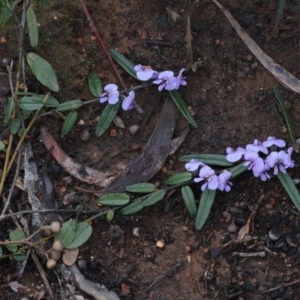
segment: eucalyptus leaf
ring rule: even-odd
[[[10,127],[11,134],[15,134],[17,133],[19,129],[21,124],[21,120],[18,118],[16,118],[12,120]]]
[[[54,92],[58,92],[59,90],[59,86],[57,80],[57,78],[55,72],[52,67],[46,60],[34,53],[31,52],[27,54],[27,60],[31,70],[34,75],[37,79],[39,81],[44,85]]]
[[[8,124],[8,123],[10,119],[11,114],[13,110],[14,105],[14,101],[12,97],[9,97],[8,100],[8,102],[5,109],[5,114],[4,112],[5,116],[4,121],[5,125]]]
[[[72,130],[75,123],[77,119],[77,111],[75,110],[73,110],[69,112],[64,121],[62,127],[62,135],[66,135]]]
[[[101,81],[96,73],[93,72],[88,75],[88,82],[91,93],[96,97],[100,97],[102,93],[102,85]]]
[[[83,102],[81,100],[75,99],[77,100],[72,100],[59,104],[56,108],[57,111],[62,112],[68,111],[75,110],[79,108],[83,105]]]
[[[159,191],[152,193],[147,199],[143,201],[143,207],[149,206],[154,204],[163,199],[165,195],[166,191],[164,190],[159,190]]]
[[[173,91],[169,91],[169,93],[171,96],[173,100],[173,101],[181,113],[186,119],[190,124],[196,128],[198,127],[193,117],[189,111],[187,106],[183,99],[177,90],[171,90]]]
[[[138,79],[134,70],[134,66],[130,61],[117,51],[113,49],[110,49],[110,52],[113,58],[128,74],[134,78]]]
[[[300,196],[298,190],[295,185],[293,181],[288,173],[282,173],[280,170],[277,175],[278,178],[291,199],[293,203],[299,212],[300,212]]]
[[[201,197],[197,213],[196,218],[196,230],[200,230],[203,227],[207,220],[213,203],[215,198],[216,192],[216,190],[205,189],[202,194]]]
[[[197,208],[193,191],[191,189],[189,186],[183,186],[181,189],[181,194],[183,198],[184,202],[190,216],[190,217],[194,218],[196,216],[197,212]]]
[[[192,174],[189,172],[181,172],[183,173],[178,173],[173,175],[169,178],[167,179],[166,184],[170,185],[174,185],[186,182],[192,179]]]
[[[73,241],[67,246],[65,247],[68,249],[73,249],[79,247],[85,243],[88,240],[92,233],[92,227],[89,223],[85,222],[82,222],[78,224],[75,231],[75,236]]]
[[[97,203],[104,204],[102,205],[117,206],[125,205],[129,202],[130,198],[129,196],[123,193],[111,193],[113,194],[109,194],[101,196],[97,201]]]
[[[109,104],[107,104],[107,105],[104,109],[97,124],[95,133],[97,137],[99,137],[104,134],[105,130],[106,131],[113,121],[119,109],[120,105],[120,101],[117,101],[119,102],[113,105]]]
[[[138,200],[121,209],[120,212],[123,215],[129,215],[137,212],[141,210],[142,208],[143,210],[143,202],[142,200]]]
[[[36,16],[32,8],[30,7],[29,7],[26,12],[26,19],[28,31],[29,36],[30,44],[32,47],[36,47],[38,44],[38,28]]]
[[[189,162],[191,159],[195,159],[202,162],[203,163],[209,165],[222,166],[226,167],[231,166],[234,164],[227,160],[225,155],[207,154],[192,154],[188,155],[185,155],[180,157],[180,160],[185,162]]]
[[[60,230],[55,236],[54,241],[60,241],[63,248],[65,248],[72,243],[75,237],[75,229],[76,229],[74,225],[75,225],[75,220],[71,220],[66,222],[65,222]]]
[[[155,185],[151,183],[139,183],[131,185],[125,187],[125,189],[127,192],[136,193],[150,193],[155,191]]]

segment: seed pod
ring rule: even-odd
[[[62,245],[60,241],[58,240],[54,242],[52,246],[52,249],[56,251],[61,252],[62,250]]]
[[[46,265],[47,269],[49,269],[49,270],[54,268],[56,265],[56,261],[53,259],[48,259]]]
[[[52,233],[58,233],[60,230],[61,226],[59,222],[55,221],[53,222],[52,222],[50,226],[50,231],[51,229]]]
[[[53,260],[58,261],[60,259],[61,255],[61,251],[50,250],[48,253],[49,258]]]

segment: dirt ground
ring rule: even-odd
[[[94,221],[92,237],[80,249],[81,272],[92,281],[101,283],[118,294],[121,299],[220,299],[256,299],[300,299],[300,285],[283,286],[299,278],[300,246],[299,214],[294,211],[292,203],[276,178],[262,183],[248,173],[233,181],[231,193],[219,193],[214,204],[208,221],[200,232],[194,230],[194,220],[189,218],[179,191],[154,206],[128,217],[115,216],[111,224],[102,217]],[[191,19],[193,61],[203,61],[196,72],[190,71],[186,74],[188,85],[179,90],[192,112],[199,128],[191,128],[183,144],[175,154],[168,157],[164,168],[150,181],[162,185],[170,175],[185,169],[179,158],[183,154],[202,153],[224,154],[226,147],[242,147],[256,139],[263,140],[274,135],[291,143],[285,122],[274,93],[274,87],[278,87],[287,103],[299,137],[300,130],[298,95],[280,85],[249,51],[218,7],[210,1],[189,0],[149,1],[127,0],[87,1],[87,6],[100,34],[109,48],[117,49],[135,64],[151,65],[153,69],[178,71],[188,64],[185,39],[187,14]],[[48,7],[41,9],[35,6],[40,32],[40,45],[34,50],[26,43],[26,52],[32,51],[44,57],[55,69],[61,89],[55,96],[61,102],[73,99],[89,100],[93,98],[88,88],[87,77],[89,72],[96,72],[104,84],[116,82],[111,68],[94,36],[78,1],[53,1]],[[76,161],[99,170],[114,170],[120,162],[126,164],[140,155],[158,121],[167,93],[159,93],[155,86],[137,92],[137,101],[145,112],[151,112],[150,118],[142,133],[132,136],[128,129],[131,125],[142,124],[144,116],[133,111],[118,114],[126,124],[124,129],[113,126],[117,134],[113,137],[110,130],[102,137],[96,138],[93,131],[104,106],[97,103],[78,110],[80,123],[65,137],[60,136],[61,120],[51,116],[43,117],[30,134],[37,165],[42,170],[48,153],[40,139],[39,128],[40,123],[48,125],[57,142]],[[299,78],[300,74],[300,1],[287,1],[278,34],[271,37],[277,13],[277,1],[221,0],[222,4],[229,10],[244,29],[271,58]],[[63,197],[74,190],[75,185],[88,189],[93,188],[75,180],[60,168],[53,158],[49,158],[47,171],[55,189],[53,199],[60,208],[74,208],[79,202],[89,209],[98,209],[95,195],[81,192],[71,203],[64,205]],[[17,281],[29,289],[16,293],[7,288],[1,288],[0,299],[32,299],[35,292],[43,286],[34,263],[30,259],[22,277]],[[232,227],[240,228],[245,224],[259,198],[269,192],[270,196],[260,204],[251,232],[250,242],[222,246],[231,240]],[[15,28],[4,26],[0,31],[0,35],[7,37],[7,42],[0,45],[0,58],[17,59]],[[0,285],[13,281],[19,265],[16,261],[1,260]],[[59,299],[59,283],[54,272],[46,270],[51,286]],[[47,91],[32,78],[28,76],[29,91],[41,93]],[[1,239],[7,238],[9,230],[14,227],[12,220],[0,224]],[[179,136],[187,122],[177,113],[175,136]],[[21,209],[26,207],[26,195],[17,192],[13,201],[15,206],[22,201]],[[283,233],[277,242],[270,241],[268,233],[271,229],[278,229]],[[112,239],[109,228],[117,224],[123,232],[119,238]],[[294,153],[295,167],[292,171],[292,178],[299,178],[299,156]],[[256,253],[265,252],[265,257],[239,257],[237,253]],[[136,81],[120,70],[127,86],[135,86]],[[167,16],[167,7],[181,16],[176,22]],[[166,242],[163,248],[156,247],[156,242],[162,238]],[[261,292],[280,285],[280,289],[265,294]],[[90,132],[89,140],[82,140],[82,133]],[[86,299],[93,299],[78,290]],[[139,236],[132,233],[137,227]],[[4,122],[1,108],[0,122]]]

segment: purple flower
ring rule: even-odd
[[[229,180],[232,175],[232,173],[227,170],[224,170],[223,172],[219,174],[218,179],[219,183],[218,188],[219,190],[229,192],[231,189],[232,184]]]
[[[286,174],[286,171],[285,171],[291,164],[291,159],[289,153],[286,153],[286,152],[282,150],[278,152],[272,152],[267,156],[266,161],[266,162],[270,168],[274,168],[274,174],[277,175],[279,170],[280,171]]]
[[[244,158],[246,162],[244,164],[248,169],[249,170],[253,169],[252,170],[257,173],[262,171],[264,168],[264,162],[262,158],[260,157],[259,156],[257,152],[253,151],[246,151],[245,155],[244,153]]]
[[[180,85],[184,85],[183,86],[187,85],[187,82],[185,80],[186,78],[182,76],[182,74],[185,70],[186,69],[181,69],[177,77],[176,78],[176,86],[175,88],[176,90],[179,89]]]
[[[205,167],[202,167],[199,173],[199,178],[194,178],[194,181],[197,182],[205,181],[205,183],[201,186],[201,190],[204,191],[208,186],[208,189],[213,190],[217,189],[219,184],[217,175],[215,175],[215,171],[208,166],[203,166]]]
[[[268,139],[261,144],[265,147],[271,147],[272,145],[276,145],[278,147],[285,147],[286,144],[284,140],[280,139],[277,139],[273,136],[271,136],[267,138]]]
[[[249,144],[246,146],[246,150],[257,152],[261,151],[262,152],[265,154],[268,154],[268,151],[266,147],[260,142],[256,139],[255,139],[253,143],[254,144]]]
[[[293,160],[291,159],[291,155],[293,151],[293,147],[290,147],[290,149],[289,147],[287,151],[288,153],[290,163],[289,164],[289,168],[295,167],[293,166],[295,165]]]
[[[113,84],[109,84],[105,86],[104,89],[106,92],[101,95],[100,98],[100,103],[104,103],[104,102],[108,101],[108,103],[112,105],[117,103],[119,99],[119,93],[117,85]]]
[[[159,85],[158,90],[161,91],[164,89],[169,90],[173,90],[175,89],[177,85],[177,80],[175,76],[174,78],[174,72],[170,71],[164,71],[160,73],[159,73],[156,80],[153,81],[154,84],[158,84]]]
[[[261,171],[254,171],[253,169],[253,173],[255,177],[260,177],[262,181],[265,181],[270,178],[270,176],[268,172],[266,172],[270,170],[270,167],[265,162],[264,167]]]
[[[205,165],[201,162],[195,159],[191,159],[191,161],[190,162],[185,164],[186,171],[187,170],[191,172],[198,170],[200,166],[204,166]]]
[[[226,150],[227,156],[226,154],[226,159],[230,162],[235,162],[241,159],[245,152],[246,152],[244,148],[238,147],[235,151],[233,148],[229,147]]]
[[[135,97],[135,93],[134,91],[130,91],[128,96],[124,99],[122,105],[122,109],[125,111],[132,109],[134,107],[133,102],[133,101]]]
[[[153,79],[157,77],[157,72],[153,70],[152,69],[150,66],[143,66],[139,64],[134,67],[135,72],[136,70],[137,78],[142,81],[147,81],[151,79]]]

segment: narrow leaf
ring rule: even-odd
[[[111,193],[113,194],[108,194],[100,197],[96,202],[104,205],[116,206],[125,205],[129,202],[130,198],[129,196],[123,193]]]
[[[192,174],[189,172],[181,172],[183,173],[178,173],[171,176],[166,182],[166,184],[170,185],[174,185],[189,181],[190,180],[192,179]]]
[[[136,73],[134,70],[134,65],[126,58],[121,54],[115,50],[114,49],[110,49],[110,52],[113,58],[128,74],[133,77],[137,79]]]
[[[14,105],[14,102],[12,97],[11,96],[8,100],[8,102],[5,109],[5,116],[4,120],[5,126],[9,121]]]
[[[39,109],[43,107],[44,105],[43,101],[39,98],[34,96],[32,97],[24,97],[20,99],[19,103],[19,107],[23,110],[30,111]]]
[[[82,222],[78,224],[75,231],[75,236],[73,241],[67,246],[65,247],[68,249],[73,249],[79,247],[85,243],[88,240],[92,233],[92,228],[90,224],[86,222]]]
[[[68,111],[75,110],[79,108],[83,105],[83,102],[81,100],[75,99],[77,100],[72,100],[59,104],[56,108],[57,111],[62,112]]]
[[[74,220],[71,220],[64,223],[61,229],[55,236],[54,241],[60,241],[62,245],[63,248],[65,248],[72,243],[75,237],[75,235]]]
[[[62,135],[66,135],[72,130],[75,123],[77,119],[77,111],[73,110],[71,111],[70,111],[66,117],[66,118],[63,123],[62,128]]]
[[[40,82],[51,90],[55,92],[59,92],[59,86],[58,84],[56,75],[52,67],[46,60],[34,53],[28,53],[27,56],[27,60],[32,72],[35,76]]]
[[[215,198],[216,192],[216,190],[212,190],[206,189],[202,194],[199,205],[196,217],[196,230],[200,230],[203,227],[207,220],[213,203]]]
[[[174,102],[181,113],[186,119],[190,124],[196,128],[198,127],[193,117],[189,111],[187,106],[183,99],[177,90],[169,91],[169,92]]]
[[[135,213],[139,211],[143,208],[143,202],[141,200],[137,200],[139,201],[136,201],[121,209],[120,212],[123,215],[127,215]]]
[[[12,120],[10,128],[11,134],[15,134],[17,133],[19,129],[21,124],[21,120],[18,118],[14,118],[16,119]]]
[[[156,192],[155,192],[149,196],[146,200],[143,201],[143,207],[149,206],[154,204],[163,199],[165,195],[166,191],[164,190],[160,190]]]
[[[0,151],[5,149],[5,145],[0,139]]]
[[[96,127],[96,131],[95,133],[97,137],[100,137],[106,131],[113,121],[119,109],[120,105],[120,100],[119,102],[113,105],[107,104],[107,105],[104,109],[98,122]]]
[[[285,119],[288,129],[291,139],[294,143],[296,141],[296,137],[294,125],[284,100],[282,96],[277,88],[274,88],[275,93],[277,98],[279,102]]]
[[[36,16],[34,12],[30,6],[27,10],[26,15],[26,19],[28,31],[29,36],[30,44],[32,47],[36,47],[38,44],[38,29]]]
[[[88,75],[88,82],[91,93],[96,97],[100,97],[102,93],[102,85],[100,80],[97,74],[93,72]]]
[[[212,165],[228,167],[233,165],[234,164],[228,161],[227,160],[225,155],[207,154],[191,154],[189,155],[181,156],[180,159],[181,161],[188,162],[192,159],[196,159],[200,161],[205,164]]]
[[[293,181],[288,173],[283,173],[279,171],[277,175],[278,178],[294,204],[299,212],[300,212],[300,196],[298,191]]]
[[[128,192],[135,193],[150,193],[155,191],[155,185],[150,183],[137,183],[132,185],[126,186],[125,190]]]
[[[197,212],[197,208],[193,192],[189,186],[183,186],[181,189],[181,193],[185,204],[187,209],[190,216],[190,217],[194,218],[196,216]]]
[[[231,179],[235,178],[236,177],[246,171],[247,171],[247,167],[245,165],[244,167],[244,162],[243,162],[238,165],[228,170],[232,173]]]

